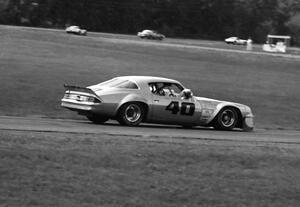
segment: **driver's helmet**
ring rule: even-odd
[[[185,89],[181,92],[182,94],[182,98],[184,99],[188,99],[192,97],[192,95],[193,95],[191,90],[189,89]]]

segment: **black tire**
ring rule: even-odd
[[[117,120],[121,125],[132,126],[136,126],[140,124],[143,120],[145,115],[145,109],[143,105],[139,103],[133,102],[125,104],[124,104],[119,111],[117,116]]]
[[[231,107],[226,107],[222,109],[221,110],[218,114],[215,121],[214,127],[219,130],[232,130],[236,125],[238,121],[238,115],[237,110]]]
[[[103,117],[93,114],[85,116],[87,117],[87,119],[96,124],[102,124],[109,120],[109,118],[105,117]]]

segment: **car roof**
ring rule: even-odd
[[[172,79],[162,77],[148,76],[121,76],[119,77],[115,77],[117,78],[129,80],[137,82],[137,83],[142,82],[170,82],[179,83],[179,81]]]

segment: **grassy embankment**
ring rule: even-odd
[[[117,207],[122,206],[160,206],[169,207],[190,206],[205,207],[246,206],[295,207],[300,205],[300,154],[299,145],[258,143],[198,140],[182,140],[174,139],[170,142],[161,137],[150,141],[146,138],[134,139],[127,136],[124,137],[86,134],[68,134],[52,133],[0,131],[0,185],[0,206],[70,206],[74,207],[103,206]]]
[[[34,30],[0,27],[0,64],[1,84],[0,115],[35,116],[69,118],[80,118],[74,112],[70,112],[60,107],[60,99],[64,92],[63,84],[67,83],[85,86],[97,83],[116,76],[125,75],[148,75],[168,77],[180,80],[185,86],[191,88],[196,95],[213,98],[243,103],[251,106],[256,117],[256,126],[260,128],[279,128],[300,129],[300,58],[293,58],[273,57],[264,55],[244,54],[175,47],[141,44],[144,40],[139,40],[138,44],[110,39],[109,41],[99,35],[94,34],[84,37],[68,35],[63,32]],[[135,39],[123,35],[121,39]],[[223,46],[218,41],[215,46]],[[181,40],[171,40],[172,43]],[[213,47],[213,41],[208,44]],[[188,39],[183,41],[188,44]],[[224,44],[224,48],[230,47]]]

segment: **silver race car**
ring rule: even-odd
[[[241,104],[194,96],[191,90],[186,88],[179,82],[175,80],[160,77],[140,76],[124,76],[122,77],[117,77],[101,83],[87,87],[82,87],[65,85],[66,90],[64,96],[61,100],[62,106],[86,116],[89,120],[95,123],[103,123],[110,119],[116,119],[121,125],[134,126],[138,125],[142,122],[162,124],[166,124],[181,125],[185,127],[202,126],[212,127],[222,130],[231,130],[235,128],[239,128],[245,131],[252,131],[254,126],[252,111],[248,106]]]

